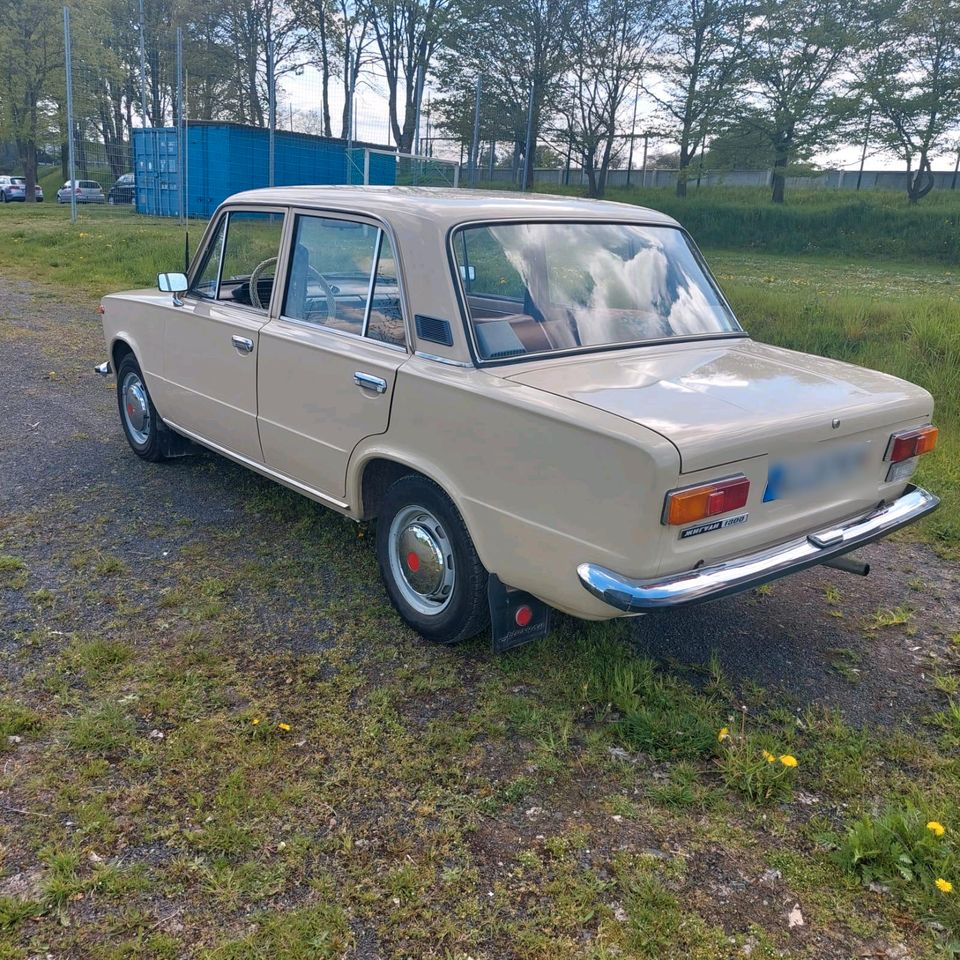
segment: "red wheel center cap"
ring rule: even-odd
[[[407,565],[410,571],[416,573],[420,567],[420,559],[415,552],[411,551],[407,555],[406,559]]]

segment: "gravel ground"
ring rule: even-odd
[[[714,654],[733,683],[755,683],[777,693],[785,706],[798,708],[817,703],[835,709],[851,722],[912,723],[937,705],[930,677],[950,655],[950,639],[960,626],[960,571],[922,544],[904,540],[874,544],[861,553],[873,569],[867,579],[820,567],[773,584],[770,589],[696,608],[635,620],[633,632],[638,649],[678,667],[700,672]],[[243,508],[249,477],[233,463],[207,452],[160,465],[143,464],[127,449],[117,418],[113,387],[93,374],[91,367],[104,356],[98,320],[90,302],[73,303],[20,280],[0,278],[0,371],[0,515],[43,509],[66,495],[77,508],[62,515],[64,525],[101,514],[160,527],[173,514],[193,520],[197,534],[246,522]],[[99,546],[141,568],[150,560],[135,536],[107,533]],[[877,626],[874,615],[887,610],[910,611],[905,625]],[[150,551],[162,553],[163,537],[151,539]],[[831,587],[839,593],[828,603]],[[263,609],[265,623],[273,613]]]
[[[389,864],[433,857],[435,822],[417,826],[420,788],[403,780],[420,739],[405,731],[459,730],[497,669],[482,642],[440,651],[409,635],[386,609],[373,562],[349,521],[314,526],[326,539],[304,543],[295,525],[279,534],[276,517],[296,518],[296,509],[277,509],[274,484],[206,451],[160,465],[144,464],[129,451],[118,422],[113,386],[91,371],[105,357],[95,306],[0,275],[0,552],[23,558],[29,575],[23,588],[0,588],[0,683],[54,699],[65,693],[72,709],[87,696],[68,651],[58,668],[55,654],[73,638],[128,638],[140,654],[184,656],[175,636],[196,632],[199,659],[229,652],[236,671],[227,682],[196,690],[216,714],[243,714],[246,701],[261,696],[303,711],[295,730],[308,725],[314,687],[338,678],[348,715],[367,725],[375,704],[356,710],[348,680],[354,667],[366,678],[358,693],[372,702],[392,683],[401,715],[390,735],[410,752],[403,763],[390,753],[370,783],[350,784],[338,815],[354,834],[379,845],[377,854],[357,852],[354,881],[373,884]],[[960,573],[922,544],[901,539],[863,551],[875,571],[866,580],[823,568],[705,607],[630,622],[636,648],[699,684],[713,656],[745,702],[796,710],[817,706],[833,709],[853,724],[917,728],[944,702],[933,681],[955,667],[960,603]],[[578,866],[610,884],[609,864],[624,851],[684,860],[686,873],[680,896],[689,917],[698,914],[732,936],[748,937],[756,924],[813,958],[904,957],[899,941],[915,935],[905,927],[875,949],[839,917],[793,929],[787,916],[799,900],[792,883],[767,866],[778,838],[766,835],[749,807],[736,810],[737,836],[748,837],[736,850],[722,833],[703,838],[707,815],[611,816],[608,807],[620,763],[641,764],[643,785],[667,778],[666,766],[612,749],[612,773],[572,764],[566,777],[542,777],[533,794],[506,801],[463,834],[483,892],[505,883],[504,901],[527,923],[537,910],[523,901],[524,882],[504,879],[518,852],[589,827],[591,840]],[[228,928],[233,936],[251,929],[246,905],[226,911],[192,878],[176,900],[182,876],[159,836],[182,845],[200,829],[188,819],[196,799],[223,788],[209,772],[184,795],[161,778],[175,774],[127,767],[119,752],[108,764],[70,768],[68,791],[113,789],[117,820],[112,855],[157,878],[152,892],[131,895],[148,931],[161,927],[192,948],[176,955],[193,956]],[[72,849],[79,843],[73,816],[53,820],[19,784],[57,775],[37,744],[28,737],[3,764],[7,782],[0,821],[0,897],[37,897],[16,887],[42,875],[36,859],[47,827]],[[511,737],[478,736],[464,761],[463,800],[477,801],[476,781],[499,790],[530,777],[533,744]],[[71,898],[73,932],[56,930],[52,913],[41,923],[36,937],[78,938],[56,957],[89,957],[88,943],[110,939],[115,908],[103,898]],[[375,726],[356,742],[376,749],[350,762],[348,744],[334,739],[326,750],[349,754],[342,770],[308,739],[290,746],[285,778],[296,781],[313,762],[322,773],[309,789],[323,789],[328,763],[344,777],[360,777],[379,757],[382,735]],[[379,926],[369,917],[352,928],[356,957],[425,955],[412,920]],[[362,618],[373,605],[392,654],[351,665],[333,655],[349,644],[350,618]],[[210,594],[209,634],[177,612],[184,583],[197,592],[250,563],[260,580]],[[202,734],[201,714],[164,725],[163,708],[140,706],[142,752]],[[813,809],[842,822],[844,810],[802,795],[786,820],[791,844]],[[286,910],[307,895],[307,885],[293,883],[258,902]],[[306,803],[291,818],[325,838],[326,814]],[[279,818],[260,856],[275,856],[293,827]],[[298,697],[293,677],[301,663],[313,671],[309,695]],[[511,948],[496,944],[476,957],[516,957]],[[161,799],[142,832],[140,803]],[[535,903],[546,902],[543,880],[530,886]],[[875,904],[859,891],[857,909],[871,914]],[[353,561],[337,558],[338,544],[350,543]],[[377,936],[390,936],[395,952],[377,947]],[[234,736],[213,725],[221,746]],[[323,863],[346,870],[340,853]],[[547,876],[556,864],[553,854],[543,855]],[[202,675],[216,676],[215,666],[205,660]]]

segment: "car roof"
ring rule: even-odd
[[[290,186],[248,190],[229,197],[224,204],[273,204],[339,210],[372,215],[388,221],[429,221],[442,228],[469,221],[558,219],[563,220],[623,220],[676,226],[678,222],[663,213],[637,205],[546,194],[524,194],[505,191],[403,186]]]

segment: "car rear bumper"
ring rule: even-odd
[[[829,529],[817,531],[774,547],[689,571],[648,579],[636,579],[623,576],[600,566],[584,562],[578,566],[578,576],[585,589],[612,607],[628,613],[638,613],[699,603],[749,589],[853,551],[919,519],[939,507],[939,498],[920,487],[909,484],[902,496],[878,507],[869,513]]]

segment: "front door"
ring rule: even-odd
[[[407,359],[407,341],[396,262],[390,236],[378,225],[344,216],[297,214],[294,226],[281,313],[260,332],[259,379],[259,427],[265,462],[273,469],[337,500],[344,496],[347,463],[354,447],[364,438],[387,431],[397,368]]]
[[[260,463],[263,459],[257,424],[257,368],[260,331],[267,321],[284,219],[283,212],[232,210],[222,215],[181,306],[168,311],[164,339],[164,417],[184,430],[225,449]]]

